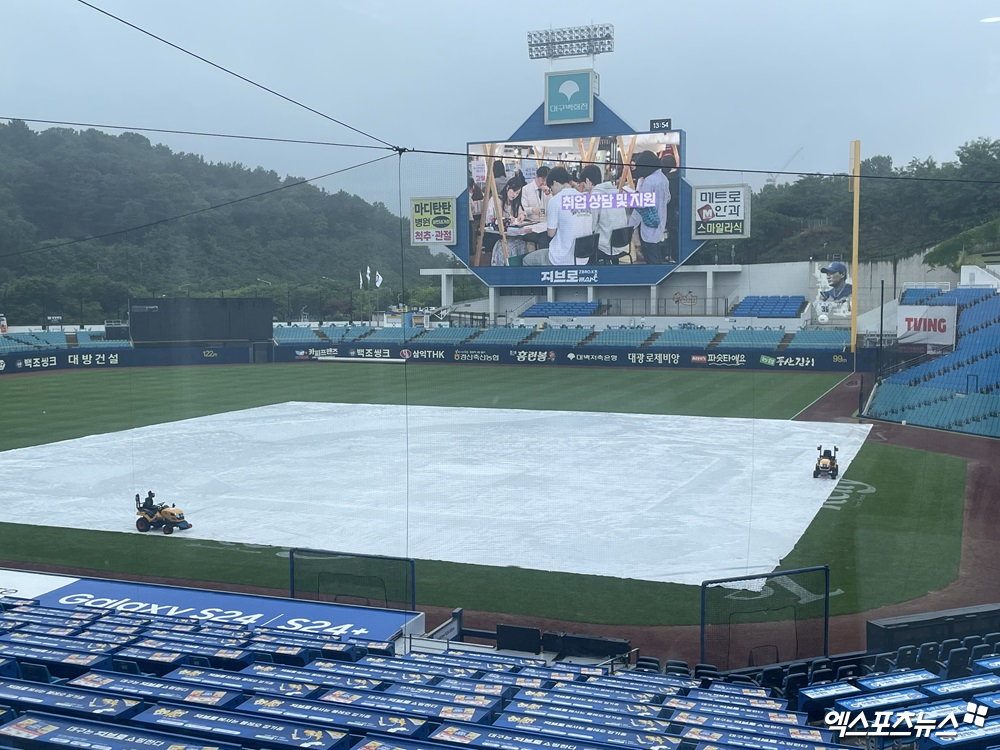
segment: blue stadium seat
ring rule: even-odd
[[[969,674],[970,660],[970,653],[969,649],[959,646],[950,649],[942,661],[938,663],[936,672],[938,676],[944,679],[952,679]]]
[[[918,651],[916,646],[907,645],[905,646],[900,646],[896,651],[895,655],[888,660],[890,669],[893,670],[912,669],[917,666],[917,655]]]
[[[55,678],[51,675],[47,667],[42,664],[37,664],[26,661],[20,661],[19,666],[21,677],[25,680],[43,683],[61,683],[66,681],[65,679]]]
[[[934,641],[922,643],[919,647],[915,659],[917,665],[930,671],[934,671],[937,665],[939,656],[939,644]]]

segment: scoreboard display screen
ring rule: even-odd
[[[635,285],[656,284],[701,245],[690,236],[690,187],[684,179],[684,131],[657,131],[642,133],[610,133],[580,137],[521,138],[500,142],[468,142],[465,182],[467,190],[459,196],[458,213],[468,212],[468,232],[460,232],[451,248],[456,257],[489,286]],[[579,254],[569,243],[598,224],[605,235],[618,228],[615,247],[603,247],[593,255]],[[639,254],[638,223],[630,215],[637,210],[646,226],[657,228],[660,239],[647,258]],[[642,203],[656,195],[644,186],[655,171],[658,182],[669,186],[670,199],[664,205]],[[548,183],[551,170],[565,169],[571,180],[559,195]],[[572,240],[559,240],[558,227],[562,225]],[[557,219],[554,207],[566,207]]]
[[[132,340],[137,344],[187,344],[263,341],[273,338],[273,301],[269,298],[151,298],[130,300],[129,323]]]

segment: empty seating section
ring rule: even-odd
[[[30,351],[33,347],[29,344],[21,339],[18,335],[4,334],[0,336],[0,353],[11,353],[21,351]]]
[[[15,333],[8,333],[0,336],[0,351],[12,352],[19,351],[49,351],[67,348],[66,334],[60,331],[37,331],[39,332]]]
[[[957,305],[960,310],[995,294],[995,290],[987,287],[959,287],[947,291],[935,288],[908,288],[904,290],[900,303],[904,305],[925,305],[930,306]]]
[[[334,343],[342,343],[356,340],[368,335],[373,328],[367,325],[349,325],[345,326],[330,325],[320,327],[319,330],[326,336],[328,340]]]
[[[831,349],[842,350],[850,345],[850,331],[837,329],[827,330],[799,329],[795,334],[788,346],[790,348]]]
[[[944,293],[941,297],[943,304],[957,304],[960,311],[996,295],[996,290],[991,288],[959,287]]]
[[[994,356],[1000,352],[1000,343],[985,352],[976,352],[957,362],[951,363],[926,378],[925,382],[932,387],[945,388],[960,392],[971,392],[988,389],[993,391],[1000,383],[1000,359]]]
[[[426,330],[422,327],[401,327],[399,328],[380,328],[376,329],[363,339],[363,343],[391,343],[400,344],[412,341],[418,338]]]
[[[871,416],[882,419],[892,419],[894,415],[900,414],[907,410],[930,405],[954,398],[954,393],[950,391],[928,387],[915,387],[886,380],[879,386],[878,393],[879,397],[868,412]]]
[[[948,390],[923,386],[913,386],[886,381],[881,384],[867,413],[871,417],[929,427],[967,432],[980,435],[1000,437],[1000,394],[987,394],[977,393],[963,394]]]
[[[574,328],[560,327],[547,327],[540,330],[530,339],[523,343],[534,345],[576,346],[593,333],[593,327],[578,327]]]
[[[892,375],[887,380],[891,382],[913,385],[929,384],[933,387],[942,387],[964,390],[970,385],[967,375],[976,375],[979,380],[978,388],[985,388],[996,383],[989,383],[987,379],[995,364],[990,361],[1000,348],[1000,339],[989,336],[978,336],[975,342],[966,342],[961,340],[954,351],[921,363]],[[958,375],[936,383],[930,381],[950,374]],[[957,386],[951,385],[957,381]]]
[[[957,327],[959,335],[975,332],[996,323],[1000,322],[1000,295],[993,295],[983,299],[961,311]]]
[[[619,328],[606,328],[598,332],[586,345],[620,347],[637,347],[645,343],[654,332],[653,328],[640,327],[636,328],[621,327]]]
[[[738,303],[731,313],[732,317],[794,318],[800,315],[806,304],[805,297],[801,295],[791,296],[772,296],[748,295]]]
[[[948,299],[947,304],[958,305],[958,338],[954,350],[891,375],[880,382],[867,414],[877,418],[976,434],[1000,437],[1000,332],[1000,297],[995,291],[976,288],[959,288],[945,293],[939,290],[909,289],[903,294],[919,298],[921,293],[931,291],[935,293],[920,304],[933,304],[927,300]]]
[[[634,667],[552,660],[550,654],[519,654],[440,642],[440,647],[423,651],[418,638],[404,654],[403,642],[375,643],[349,637],[97,608],[63,609],[5,597],[0,603],[3,622],[0,655],[0,747],[183,747],[189,750],[295,747],[378,750],[500,746],[521,750],[532,748],[645,747],[695,748],[709,731],[721,747],[843,747],[842,738],[823,721],[828,711],[894,710],[933,713],[946,698],[957,723],[936,722],[931,732],[969,731],[976,742],[975,723],[968,720],[968,700],[994,706],[1000,684],[1000,632],[901,646],[892,652],[844,654],[722,673],[712,664],[636,655]],[[989,715],[984,724],[995,731],[998,718]],[[232,602],[220,594],[220,614]],[[46,635],[58,625],[62,636]]]
[[[85,330],[81,330],[76,333],[77,339],[77,346],[80,348],[106,348],[110,347],[127,348],[132,345],[130,340],[106,340],[104,332]]]
[[[284,344],[319,343],[321,340],[317,335],[315,330],[307,326],[275,326],[273,329],[273,337],[278,344]]]
[[[717,348],[751,348],[776,349],[784,337],[785,333],[784,329],[752,328],[742,329],[734,328],[727,333],[721,342],[717,344]]]
[[[943,293],[943,290],[939,288],[920,288],[912,287],[904,290],[900,298],[900,304],[905,305],[916,305],[929,304],[929,300]]]
[[[647,346],[652,349],[661,348],[689,348],[702,349],[708,346],[711,341],[715,339],[719,332],[718,328],[674,328],[670,327],[663,331]]]
[[[459,344],[479,333],[480,329],[469,327],[441,327],[428,330],[420,337],[420,343],[451,344]]]
[[[512,327],[496,327],[483,329],[481,333],[469,342],[473,344],[487,344],[514,345],[522,342],[536,330],[534,328],[525,326],[516,326]]]
[[[522,313],[522,317],[576,317],[593,315],[598,309],[600,303],[594,302],[540,302],[534,304]]]

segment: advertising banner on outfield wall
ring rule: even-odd
[[[0,376],[54,370],[71,370],[112,369],[135,366],[161,366],[215,364],[247,364],[250,360],[250,352],[247,346],[237,347],[174,347],[139,349],[130,348],[71,350],[48,350],[41,352],[22,352],[0,356]]]
[[[901,344],[928,344],[942,346],[954,346],[956,337],[957,306],[947,306],[899,305],[897,309],[897,341]]]
[[[435,346],[408,344],[368,344],[355,342],[325,347],[277,346],[267,353],[272,362],[367,361],[400,364],[449,363],[517,364],[532,366],[594,366],[805,371],[846,371],[869,369],[874,359],[874,350],[859,351],[857,369],[851,353],[826,350],[789,349],[781,351],[741,350],[713,350],[587,347],[544,347],[527,345]],[[51,351],[36,356],[23,353],[0,356],[0,376],[56,370],[78,370],[223,364],[246,364],[251,354],[246,347],[184,347],[156,349],[122,349],[111,351]]]
[[[588,346],[584,347],[541,347],[528,344],[515,346],[420,346],[415,343],[364,345],[361,341],[322,348],[276,347],[275,362],[304,361],[368,361],[400,364],[455,363],[519,364],[539,367],[560,366],[596,366],[803,371],[850,371],[854,369],[854,358],[850,353],[824,350],[798,350],[770,351],[729,349],[714,351],[683,349],[616,348]]]

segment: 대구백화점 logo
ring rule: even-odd
[[[593,103],[594,97],[593,72],[589,70],[577,70],[545,73],[545,124],[551,124],[593,121]]]

